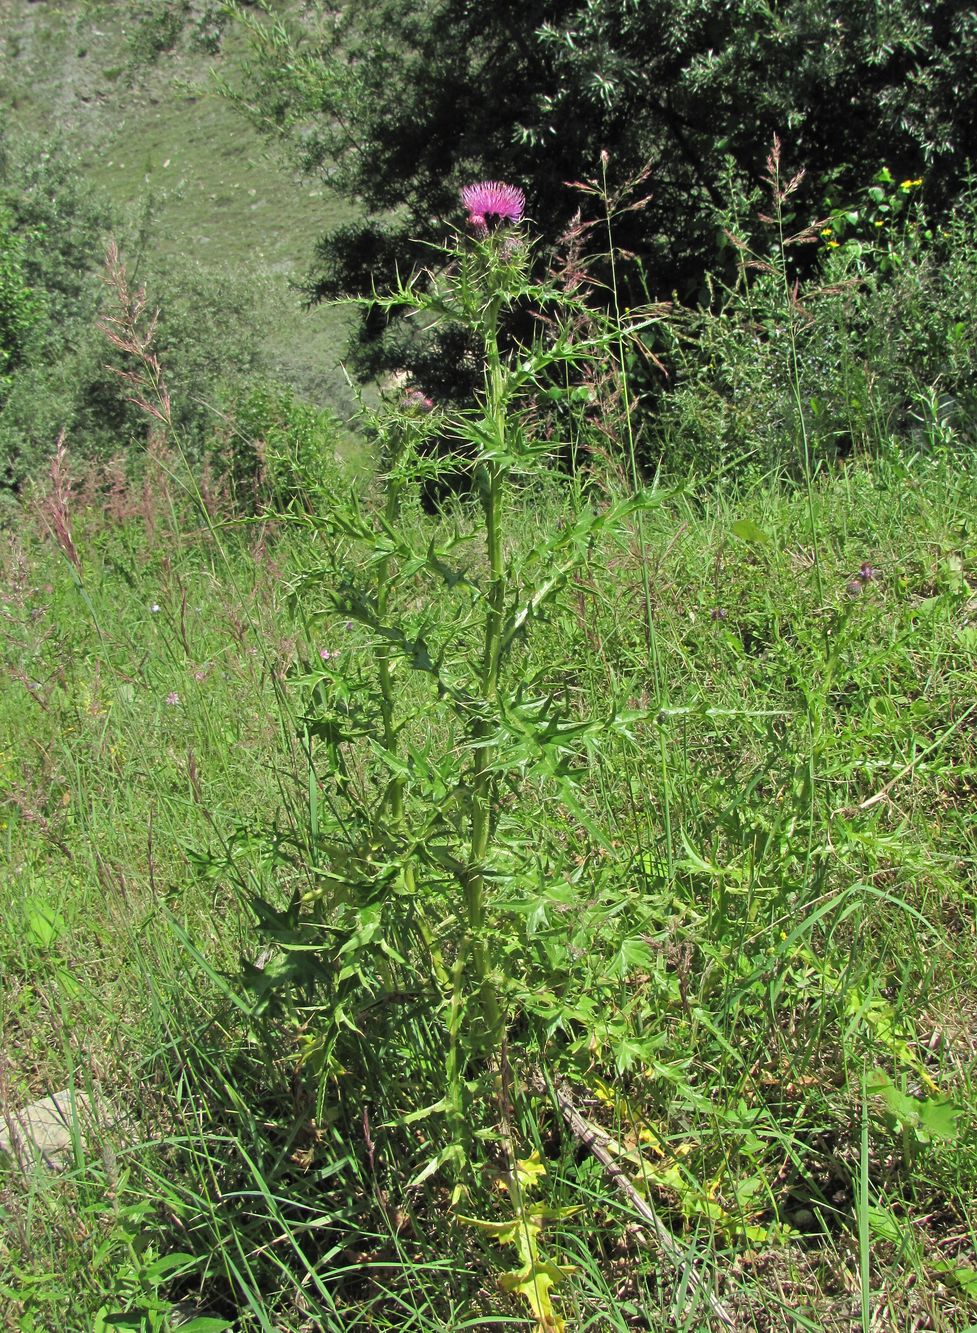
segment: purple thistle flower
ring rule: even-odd
[[[461,191],[461,197],[468,214],[467,221],[478,236],[485,237],[491,228],[504,223],[518,223],[523,216],[525,205],[525,195],[521,189],[501,182],[487,181],[464,187]]]
[[[417,388],[412,388],[405,391],[402,401],[403,410],[413,410],[419,412],[428,413],[434,411],[434,403],[432,399]]]
[[[180,703],[180,696],[177,691],[172,691],[167,696],[165,701],[168,706],[178,706]]]

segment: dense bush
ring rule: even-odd
[[[289,387],[269,381],[256,381],[246,386],[228,407],[220,427],[208,438],[206,456],[211,472],[227,486],[235,511],[253,512],[269,509],[286,509],[295,503],[308,508],[330,495],[337,483],[337,447],[344,432],[336,416],[299,399]]]
[[[0,397],[0,487],[17,489],[52,447],[60,429],[75,424],[71,405],[80,392],[78,369],[86,360],[86,344],[101,295],[98,268],[110,216],[103,203],[84,182],[70,154],[36,142],[0,143],[0,207],[7,222],[3,228],[5,317],[2,337],[7,360],[5,389]]]
[[[743,197],[720,220],[740,261],[734,282],[710,279],[713,301],[673,323],[667,357],[673,373],[668,391],[657,395],[650,451],[671,468],[703,472],[748,460],[763,471],[791,472],[802,463],[802,425],[812,443],[814,461],[831,461],[857,450],[883,450],[893,438],[912,437],[918,446],[973,440],[977,406],[977,354],[968,332],[977,316],[977,213],[973,196],[966,195],[944,228],[931,228],[913,198],[918,180],[895,181],[885,171],[852,208],[840,211],[806,239],[819,260],[808,280],[794,291],[793,247],[780,251],[776,226],[756,220],[756,209]]]
[[[8,216],[0,212],[0,405],[4,401],[13,373],[24,358],[29,337],[39,315],[38,300],[27,282],[24,271],[23,242],[14,232]]]

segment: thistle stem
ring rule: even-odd
[[[484,1028],[488,1047],[494,1046],[501,1032],[501,1013],[496,990],[491,977],[484,942],[485,877],[484,866],[493,831],[494,777],[495,746],[490,739],[494,730],[493,713],[497,696],[506,582],[502,536],[506,474],[504,466],[497,458],[486,458],[480,465],[479,482],[484,516],[489,577],[481,670],[479,711],[472,724],[471,738],[474,746],[471,798],[471,837],[469,863],[464,884],[472,975],[479,991],[478,1016]],[[504,374],[499,355],[497,328],[498,305],[494,301],[486,315],[485,332],[486,370],[486,416],[493,420],[495,440],[504,444],[507,428]]]

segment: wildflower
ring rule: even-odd
[[[913,179],[908,179],[901,182],[899,187],[903,192],[907,192],[913,188],[920,186],[923,183],[922,178],[917,178]]]
[[[154,602],[150,607],[151,614],[157,614],[162,610],[159,604]]]
[[[830,226],[826,226],[821,230],[820,235],[825,238],[831,237],[833,234],[833,228]]]
[[[402,405],[405,410],[412,410],[417,412],[428,413],[433,411],[435,406],[432,399],[416,388],[405,390],[402,401]]]
[[[171,691],[166,697],[165,703],[169,706],[177,706],[181,703],[180,696],[176,691]]]
[[[723,621],[727,619],[727,612],[721,607],[717,606],[712,609],[710,616],[711,620],[715,622],[719,621]]]
[[[323,648],[319,650],[320,659],[324,662],[335,661],[338,657],[340,653]]]
[[[863,562],[860,567],[858,575],[859,580],[864,583],[875,581],[878,576],[878,572],[874,566],[868,562]]]
[[[464,187],[461,191],[461,197],[468,214],[467,221],[478,236],[485,237],[491,228],[504,223],[518,223],[524,214],[525,198],[522,190],[501,182],[487,181]]]
[[[839,242],[835,240],[829,240],[827,243],[828,248],[834,249],[839,247]]]
[[[855,578],[848,582],[846,586],[846,591],[849,597],[856,598],[862,593],[864,585],[859,579]]]

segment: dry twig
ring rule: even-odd
[[[588,1122],[575,1106],[565,1085],[551,1083],[538,1070],[528,1081],[533,1092],[550,1095],[555,1101],[564,1120],[575,1137],[600,1163],[614,1184],[650,1228],[661,1251],[682,1276],[690,1291],[707,1305],[713,1316],[726,1327],[734,1327],[734,1321],[724,1306],[692,1265],[689,1255],[664,1225],[648,1202],[635,1188],[609,1150],[612,1139],[602,1130]]]

